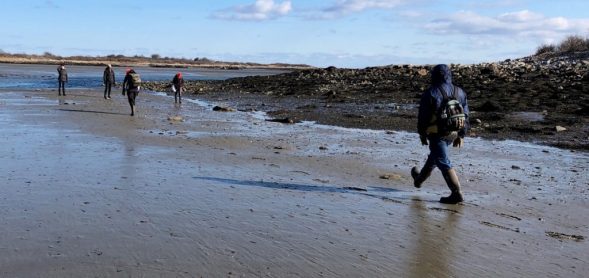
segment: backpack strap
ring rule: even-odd
[[[448,95],[443,86],[442,84],[439,88],[442,94],[443,98],[443,103],[446,103],[448,100]],[[457,100],[458,100],[457,93],[458,90],[457,90],[455,85],[452,85],[452,91],[451,98]]]
[[[455,100],[458,100],[458,91],[456,86],[454,85],[453,84],[453,88],[452,91],[453,89],[452,95]]]

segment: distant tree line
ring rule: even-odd
[[[537,48],[536,55],[539,55],[547,53],[569,53],[576,52],[589,51],[589,37],[584,37],[577,35],[570,35],[563,40],[557,44],[543,44]]]
[[[232,63],[230,62],[221,62],[204,57],[198,57],[193,59],[169,57],[163,57],[159,54],[153,54],[149,57],[141,55],[127,56],[119,54],[112,54],[104,56],[62,56],[54,54],[50,52],[45,52],[40,55],[36,54],[8,53],[0,49],[0,55],[24,58],[34,57],[39,58],[44,58],[54,60],[75,60],[92,61],[107,60],[123,62],[128,62],[147,61],[161,63],[172,63],[195,64],[204,64],[227,63]]]
[[[302,64],[292,64],[278,63],[264,64],[248,62],[233,62],[219,61],[203,57],[199,57],[191,59],[187,58],[163,57],[159,54],[152,54],[148,57],[141,55],[128,56],[117,54],[112,54],[105,56],[64,56],[56,55],[50,52],[45,52],[42,54],[31,54],[15,53],[17,54],[8,53],[0,49],[0,58],[8,58],[8,60],[4,59],[4,62],[10,62],[9,58],[23,58],[28,60],[32,59],[38,61],[33,63],[51,63],[56,64],[64,61],[75,64],[79,63],[87,65],[90,64],[102,65],[107,61],[111,63],[121,65],[138,63],[143,64],[147,64],[153,67],[172,67],[207,66],[236,69],[248,67],[269,67],[298,68],[310,68],[310,66]],[[17,61],[22,63],[27,61]]]

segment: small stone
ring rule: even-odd
[[[384,174],[379,177],[380,179],[393,180],[399,180],[401,179],[401,175],[395,174]]]
[[[167,118],[169,119],[167,120],[172,121],[183,121],[183,117],[179,116],[171,116]]]
[[[556,126],[555,129],[556,132],[562,132],[568,130],[564,127],[560,126]]]

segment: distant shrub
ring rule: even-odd
[[[552,44],[544,44],[537,48],[536,53],[536,55],[540,55],[545,53],[549,53],[556,52],[556,46]]]
[[[585,51],[589,50],[589,39],[576,35],[572,35],[567,37],[558,45],[558,51],[561,52],[572,52]]]
[[[199,58],[197,57],[196,59],[195,57],[193,61],[203,63],[207,63],[214,62],[210,59],[205,57]]]
[[[151,59],[156,59],[156,60],[161,58],[161,55],[157,54],[152,54],[151,57]]]

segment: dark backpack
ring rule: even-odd
[[[139,87],[141,85],[141,81],[142,82],[140,77],[139,74],[135,73],[130,73],[130,87],[134,87],[132,88]]]
[[[438,118],[438,126],[439,132],[443,134],[447,134],[451,132],[458,131],[465,128],[466,122],[466,114],[464,113],[464,109],[462,105],[458,100],[457,94],[457,90],[456,86],[452,86],[452,93],[450,98],[442,86],[439,86],[440,90],[442,94],[443,98],[441,109]]]

